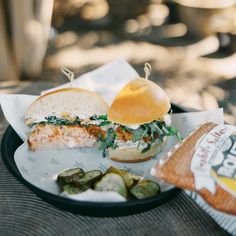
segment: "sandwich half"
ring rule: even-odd
[[[91,147],[95,145],[99,138],[105,137],[105,132],[102,127],[108,110],[108,106],[101,96],[88,90],[79,88],[66,88],[54,91],[41,96],[32,103],[27,110],[25,116],[25,120],[26,124],[32,127],[28,135],[28,145],[30,150],[34,151],[38,150],[57,149],[72,148]]]

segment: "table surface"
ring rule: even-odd
[[[39,235],[45,236],[50,235],[74,235],[136,235],[192,235],[228,235],[225,231],[216,224],[212,218],[208,215],[191,199],[183,191],[170,201],[151,210],[139,214],[121,217],[109,218],[102,218],[83,216],[61,210],[43,201],[9,173],[3,163],[2,158],[0,158],[0,236],[16,235],[26,236]],[[52,83],[40,82],[35,83],[23,83],[22,90],[18,84],[17,93],[37,94],[41,90],[51,87]],[[1,138],[8,125],[0,109],[0,136]]]

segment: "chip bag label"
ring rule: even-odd
[[[236,197],[236,127],[229,125],[218,125],[209,132],[209,133],[203,136],[197,143],[195,147],[195,151],[191,163],[190,168],[194,176],[196,190],[200,191],[201,189],[205,188],[213,194],[216,192],[216,184],[220,185],[224,190],[230,193]]]

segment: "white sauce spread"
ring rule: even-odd
[[[148,144],[142,141],[140,142],[140,146],[139,143],[139,141],[135,142],[129,141],[125,141],[127,142],[119,140],[117,143],[119,148],[121,149],[130,148],[137,148],[138,146],[139,144],[139,150],[140,149],[142,149],[146,147],[147,145]]]
[[[170,115],[168,114],[167,114],[163,117],[164,119],[164,123],[165,121],[166,125],[170,126],[172,122],[171,119]]]
[[[163,120],[166,124],[166,125],[170,126],[172,122],[171,123],[171,118],[169,114],[165,114],[167,115],[163,116]],[[142,125],[138,124],[135,124],[131,125],[127,125],[125,126],[131,129],[137,129]]]
[[[139,125],[127,125],[125,126],[131,129],[137,129],[141,126]]]

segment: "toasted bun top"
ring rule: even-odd
[[[128,83],[119,93],[116,97],[111,106],[108,112],[108,118],[112,121],[124,125],[131,125],[148,123],[153,121],[162,119],[165,114],[169,111],[170,107],[170,101],[167,95],[162,88],[161,89],[158,85],[151,81],[143,78],[138,78]]]
[[[65,88],[63,89],[59,89],[48,93],[36,99],[28,108],[25,115],[26,123],[31,124],[45,117],[50,116],[63,117],[67,115],[77,116],[81,118],[86,118],[96,114],[97,115],[107,114],[108,106],[101,96],[91,91],[85,89],[77,88]]]

